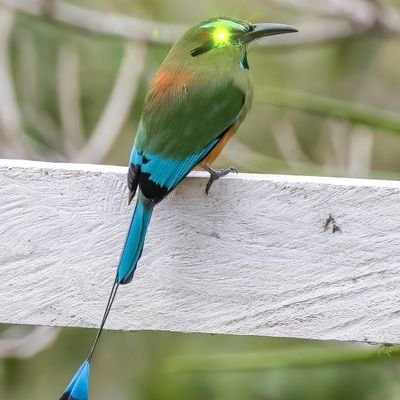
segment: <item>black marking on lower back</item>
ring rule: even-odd
[[[156,183],[150,179],[150,174],[148,173],[141,172],[139,178],[139,184],[140,190],[145,197],[150,200],[155,204],[159,202],[165,197],[166,197],[169,192],[167,188],[160,185]]]

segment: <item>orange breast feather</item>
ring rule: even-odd
[[[218,143],[208,155],[201,163],[197,165],[196,169],[203,169],[204,166],[209,165],[216,159],[225,146],[229,140],[234,134],[236,131],[236,125],[232,125],[220,140]]]

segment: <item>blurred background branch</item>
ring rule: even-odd
[[[258,88],[256,94],[256,100],[281,107],[291,108],[302,111],[336,118],[346,120],[353,123],[366,125],[372,127],[385,129],[396,133],[400,133],[400,118],[399,114],[393,113],[354,103],[316,95],[282,90],[269,87],[267,88]]]
[[[30,156],[29,148],[25,141],[26,137],[23,133],[21,115],[14,88],[11,67],[10,63],[9,48],[12,28],[14,23],[14,12],[2,7],[0,9],[0,131],[3,139],[12,150],[17,157],[26,158]],[[1,148],[7,149],[6,145]]]
[[[40,326],[34,327],[14,326],[16,327],[11,327],[0,333],[0,358],[27,358],[32,357],[51,346],[55,341],[61,331],[61,328],[47,327],[42,327]]]
[[[105,13],[73,4],[66,1],[58,0],[1,0],[0,4],[19,11],[33,15],[37,17],[46,18],[65,25],[99,34],[111,35],[123,38],[142,42],[171,44],[181,35],[188,26],[183,26],[172,24],[167,24],[154,21],[148,21],[133,17],[114,13]]]
[[[38,57],[38,49],[32,34],[26,29],[21,29],[16,36],[16,46],[17,50],[16,59],[16,68],[19,84],[20,82],[20,106],[25,118],[25,125],[30,126],[35,133],[32,145],[38,152],[40,158],[58,161],[65,160],[65,156],[62,154],[64,149],[63,140],[73,140],[68,138],[60,140],[60,134],[62,131],[55,118],[46,108],[40,106],[43,101],[43,92],[40,87],[39,78],[39,74],[41,69]],[[73,85],[73,82],[68,81],[68,75],[64,80],[64,85]],[[63,111],[60,104],[60,109],[61,119],[63,116]],[[69,124],[76,124],[76,121],[69,121]],[[59,83],[60,87],[63,84]],[[74,135],[78,134],[74,132]]]
[[[384,7],[380,4],[367,1],[357,0],[344,1],[340,0],[331,0],[322,2],[313,0],[304,0],[300,1],[282,0],[277,3],[300,10],[307,9],[317,11],[324,16],[345,17],[342,21],[325,19],[320,21],[309,22],[299,26],[300,35],[289,35],[267,41],[261,41],[262,45],[270,47],[279,46],[296,46],[302,44],[312,44],[346,38],[369,32],[400,35],[400,27],[397,23],[400,19],[400,14],[392,7]],[[154,43],[172,44],[187,29],[189,25],[168,24],[110,13],[105,13],[83,7],[61,0],[32,0],[28,2],[24,0],[1,0],[4,6],[36,16],[50,19],[56,22],[95,33],[117,36],[126,39]]]
[[[340,345],[336,344],[329,347],[315,345],[313,349],[299,346],[294,349],[273,351],[269,351],[265,353],[251,353],[229,354],[205,355],[194,357],[172,357],[167,360],[167,370],[172,373],[192,372],[222,372],[245,371],[299,368],[329,367],[333,365],[373,362],[387,362],[388,358],[394,360],[400,357],[400,347],[389,345],[376,346],[356,345]]]
[[[79,53],[74,49],[67,46],[62,46],[59,51],[57,63],[57,69],[58,95],[60,115],[61,125],[63,132],[65,150],[67,154],[68,158],[72,158],[77,150],[83,146],[86,141],[81,111],[80,100],[81,96],[80,91],[79,64]]]
[[[146,47],[140,43],[126,43],[123,58],[110,97],[98,122],[86,145],[82,147],[73,159],[74,162],[82,162],[97,163],[103,160],[114,144],[119,134],[131,111],[133,99],[138,88],[140,78],[144,68],[146,60]]]

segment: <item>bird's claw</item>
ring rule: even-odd
[[[208,166],[203,167],[210,175],[209,182],[208,180],[205,190],[205,192],[208,196],[211,185],[214,181],[218,180],[218,179],[227,175],[230,173],[238,173],[237,167],[231,166],[219,170],[215,170]]]

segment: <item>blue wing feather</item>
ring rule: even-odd
[[[136,146],[133,148],[130,159],[130,165],[136,167],[129,170],[137,169],[139,176],[146,176],[146,182],[150,182],[165,192],[161,193],[165,195],[173,189],[199,162],[207,156],[207,155],[218,142],[220,139],[219,137],[211,141],[203,150],[191,154],[181,159],[168,158],[149,153],[145,153],[138,150]],[[161,192],[159,189],[157,193]]]
[[[218,141],[218,138],[210,143],[200,152],[190,154],[190,155],[180,160],[174,159],[163,158],[153,154],[146,154],[145,156],[148,161],[146,163],[142,163],[141,170],[142,172],[150,174],[150,179],[157,184],[164,187],[169,191],[173,189],[210,151]]]

